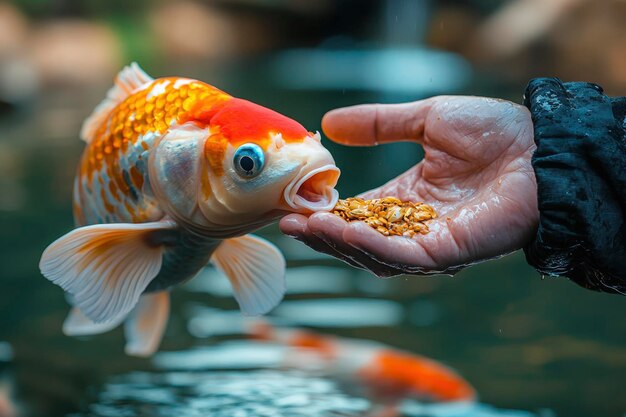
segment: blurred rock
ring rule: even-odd
[[[9,57],[18,54],[22,51],[25,45],[28,33],[29,26],[26,18],[19,10],[9,3],[0,3],[0,28],[3,28],[0,31],[0,63]]]
[[[569,13],[547,34],[546,41],[550,49],[550,59],[556,74],[566,80],[580,80],[597,82],[602,85],[609,94],[624,96],[626,92],[626,27],[624,23],[626,19],[626,2],[619,0],[607,0],[600,2],[587,0]]]
[[[464,54],[481,68],[500,73],[503,77],[524,82],[534,76],[555,76],[568,81],[580,80],[596,82],[602,85],[609,94],[624,95],[626,88],[626,27],[623,23],[626,19],[626,2],[619,0],[594,1],[590,0],[514,0],[506,4],[483,22],[469,38]]]
[[[469,7],[455,6],[448,7],[437,9],[429,22],[426,41],[428,45],[448,51],[459,52],[463,51],[466,47],[468,37],[474,32],[479,23],[480,16]]]
[[[225,55],[232,51],[236,29],[226,15],[199,4],[191,2],[182,1],[177,3],[171,2],[164,4],[153,11],[149,18],[150,27],[155,37],[155,44],[160,46],[165,54],[175,57],[196,58],[202,58],[217,57]]]
[[[27,19],[17,8],[7,3],[0,3],[0,116],[11,113],[14,109],[16,104],[31,96],[37,88],[37,80],[31,64],[24,59],[30,27]]]
[[[552,0],[547,2],[543,0],[515,0],[509,2],[486,20],[477,32],[474,41],[475,47],[483,59],[487,60],[494,59],[505,59],[521,51],[531,45],[537,40],[543,38],[547,32],[553,28],[559,20],[584,0]]]
[[[18,103],[32,96],[37,90],[39,83],[37,71],[32,64],[22,55],[18,55],[6,60],[0,60],[0,98],[7,103]],[[3,112],[0,109],[0,114]]]
[[[108,26],[98,23],[80,20],[56,20],[40,24],[29,39],[28,56],[35,68],[42,82],[47,85],[68,83],[87,85],[94,82],[108,82],[119,70],[122,65],[122,50],[120,41],[115,34]]]
[[[198,3],[187,1],[168,2],[154,9],[149,18],[150,27],[155,39],[155,44],[162,48],[161,52],[170,57],[189,59],[210,59],[231,57],[243,54],[252,53],[262,50],[272,43],[271,38],[262,21],[247,16],[225,11],[221,9]]]
[[[11,397],[10,387],[5,382],[0,382],[0,417],[17,417],[18,413],[15,405]]]

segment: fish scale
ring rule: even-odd
[[[164,216],[151,188],[147,160],[154,144],[169,128],[173,124],[187,119],[197,103],[218,102],[227,100],[230,96],[202,82],[173,77],[157,79],[140,88],[113,109],[84,151],[78,170],[74,200],[74,213],[78,225],[117,222],[145,222],[157,220]]]

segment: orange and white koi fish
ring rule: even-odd
[[[339,196],[334,187],[340,174],[329,152],[321,145],[319,134],[310,133],[296,121],[254,103],[233,97],[201,81],[175,77],[153,79],[134,63],[121,71],[107,96],[83,125],[81,136],[87,144],[79,165],[74,185],[73,210],[77,228],[52,243],[43,253],[40,263],[41,274],[68,292],[74,306],[64,324],[64,332],[69,335],[97,334],[109,330],[125,320],[126,352],[133,355],[150,355],[158,348],[169,314],[168,289],[193,277],[210,261],[224,272],[229,279],[242,312],[247,315],[261,315],[272,309],[283,298],[285,262],[279,250],[267,241],[247,234],[290,212],[308,213],[333,208]]]
[[[250,335],[257,340],[274,341],[295,350],[285,364],[291,367],[301,367],[306,369],[311,358],[307,359],[306,355],[312,353],[318,361],[314,365],[339,377],[347,377],[352,381],[356,380],[373,394],[395,399],[414,398],[426,398],[431,400],[444,402],[461,401],[474,401],[477,393],[468,382],[451,369],[430,359],[414,354],[389,347],[372,341],[342,338],[322,335],[307,330],[280,328],[276,328],[265,322],[255,322],[249,329]]]

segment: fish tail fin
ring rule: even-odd
[[[87,318],[96,323],[108,323],[128,314],[133,308],[143,292],[160,271],[166,244],[176,232],[174,223],[162,221],[137,224],[103,224],[87,226],[76,229],[63,236],[54,242],[44,251],[39,265],[42,273],[46,278],[60,286],[72,296],[72,302]]]
[[[85,121],[82,126],[80,134],[81,139],[88,143],[94,138],[96,133],[115,106],[123,101],[136,90],[147,83],[152,82],[153,78],[143,71],[136,62],[133,62],[121,70],[116,77],[114,86],[110,88],[104,100],[97,106],[89,117]]]
[[[127,316],[124,314],[108,322],[102,323],[97,323],[88,318],[78,307],[73,307],[64,322],[62,329],[64,334],[68,336],[83,336],[100,334],[110,331],[119,325],[124,319]]]
[[[157,350],[166,327],[169,316],[169,294],[166,290],[142,295],[137,305],[126,320],[124,328],[127,341],[125,348],[126,354],[133,356],[146,357],[151,355]]]
[[[63,333],[69,336],[84,336],[100,334],[112,330],[124,321],[124,329],[127,342],[125,348],[126,354],[133,356],[146,357],[151,355],[157,350],[165,330],[169,315],[169,294],[165,291],[142,295],[134,309],[128,315],[124,314],[117,317],[113,320],[105,323],[96,323],[83,314],[79,308],[73,307],[63,325]]]

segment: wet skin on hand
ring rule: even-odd
[[[336,142],[349,146],[375,146],[397,141],[413,141],[423,145],[425,157],[414,166],[386,184],[362,194],[364,198],[396,197],[404,201],[425,202],[435,207],[439,217],[429,222],[430,233],[409,238],[397,236],[385,237],[362,222],[348,223],[329,213],[316,213],[310,216],[291,215],[282,219],[280,226],[284,233],[302,241],[314,249],[334,256],[356,267],[366,269],[383,278],[404,273],[416,274],[453,273],[472,263],[506,254],[522,247],[528,242],[537,227],[538,215],[536,196],[536,183],[530,160],[534,149],[532,122],[527,108],[507,101],[478,97],[442,96],[410,103],[387,105],[363,105],[334,110],[324,116],[322,127],[327,136]],[[350,167],[344,167],[344,175],[350,175]]]

